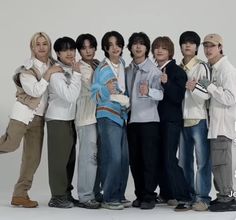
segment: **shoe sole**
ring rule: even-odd
[[[18,203],[15,203],[11,202],[12,207],[13,206],[16,206],[26,208],[35,208],[39,205],[38,204],[30,206]]]

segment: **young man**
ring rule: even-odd
[[[185,87],[187,80],[187,76],[184,70],[178,66],[173,58],[174,52],[174,45],[169,37],[163,36],[165,37],[159,37],[154,40],[152,44],[152,52],[159,68],[163,71],[161,78],[161,83],[164,89],[164,96],[163,100],[159,102],[158,109],[160,117],[161,149],[160,175],[159,180],[160,192],[160,196],[171,205],[177,205],[172,203],[175,200],[179,201],[178,205],[175,209],[176,211],[189,210],[190,208],[189,201],[191,200],[190,193],[190,188],[186,182],[182,168],[178,164],[178,160],[176,156],[179,143],[180,133],[183,126],[182,103],[185,93]]]
[[[207,211],[211,199],[209,195],[211,188],[211,172],[210,149],[209,141],[207,138],[208,129],[207,128],[207,116],[206,101],[210,97],[207,91],[201,86],[196,81],[206,78],[210,80],[210,72],[206,64],[197,58],[198,49],[200,44],[200,36],[195,32],[191,31],[187,31],[182,33],[179,40],[179,44],[183,55],[183,59],[180,66],[184,69],[187,74],[188,78],[186,85],[186,91],[183,106],[183,112],[184,126],[181,133],[179,153],[179,164],[183,169],[187,183],[191,186],[193,201],[192,209],[196,211]],[[196,178],[194,178],[194,147],[195,149],[196,161],[197,165]]]
[[[93,35],[89,34],[81,34],[76,41],[76,46],[79,53],[81,57],[80,63],[81,81],[82,82],[80,95],[77,101],[77,106],[75,122],[76,126],[77,134],[79,141],[78,168],[77,190],[78,192],[79,202],[78,206],[84,208],[94,209],[99,208],[100,204],[96,202],[94,192],[94,187],[97,170],[97,135],[96,118],[95,114],[96,110],[96,104],[91,98],[91,85],[95,68],[99,65],[99,61],[94,59],[96,48],[97,50],[97,43],[96,39]]]
[[[128,138],[130,158],[130,164],[132,175],[134,180],[136,200],[133,201],[132,206],[141,208],[142,209],[151,209],[155,207],[155,202],[156,194],[155,192],[158,182],[157,176],[159,172],[158,170],[160,137],[159,130],[159,115],[157,109],[158,101],[163,99],[163,92],[160,83],[161,72],[148,57],[150,49],[150,40],[146,34],[142,32],[131,34],[127,46],[133,59],[133,60],[126,70],[126,79],[127,91],[131,100],[131,108],[127,131],[128,133]]]
[[[236,89],[235,85],[236,81],[236,71],[235,69],[228,60],[226,56],[223,55],[223,40],[221,36],[217,34],[210,34],[205,37],[203,42],[204,52],[212,71],[211,80],[205,79],[200,80],[199,83],[206,88],[211,97],[209,113],[210,117],[208,136],[210,143],[212,163],[212,168],[214,179],[215,190],[218,192],[216,200],[212,201],[209,210],[212,211],[235,211],[236,209],[235,199],[232,195],[233,190],[232,171],[232,141],[236,136],[235,127],[236,115],[235,117],[236,105]]]
[[[45,117],[47,121],[48,141],[48,157],[49,179],[49,183],[52,196],[48,204],[50,207],[65,208],[72,208],[77,201],[73,199],[71,192],[73,188],[72,184],[73,173],[74,175],[75,157],[76,133],[74,123],[76,107],[76,102],[80,92],[81,84],[81,77],[79,64],[75,62],[76,48],[76,44],[74,40],[68,37],[64,37],[56,40],[54,44],[54,49],[57,55],[57,64],[65,71],[61,73],[55,73],[49,84],[49,97],[48,108]]]
[[[125,199],[125,192],[128,176],[128,148],[127,144],[125,120],[127,117],[126,110],[129,105],[129,101],[128,97],[124,95],[125,89],[125,79],[124,62],[121,58],[122,52],[124,45],[124,40],[121,34],[115,31],[110,31],[105,34],[102,39],[102,49],[104,52],[106,57],[100,64],[95,71],[94,82],[92,86],[92,97],[97,102],[96,115],[98,127],[98,132],[101,142],[99,159],[101,163],[101,181],[103,192],[103,201],[101,205],[103,208],[116,210],[120,210],[131,205],[130,201]]]
[[[24,138],[22,155],[22,159],[19,178],[15,186],[12,199],[11,204],[17,206],[21,206],[27,208],[33,208],[38,206],[38,202],[30,199],[28,192],[31,188],[34,175],[40,163],[43,142],[44,130],[44,115],[47,104],[47,100],[48,96],[47,89],[51,75],[52,73],[63,71],[59,66],[51,66],[54,62],[51,56],[51,41],[47,34],[43,32],[37,32],[32,37],[30,43],[31,57],[24,65],[17,69],[14,79],[17,88],[16,97],[16,101],[14,105],[6,132],[0,139],[0,154],[15,151],[20,145],[22,138]]]

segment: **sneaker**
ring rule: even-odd
[[[162,198],[161,196],[157,196],[155,200],[156,204],[163,204],[167,203],[167,200]]]
[[[125,207],[123,208],[128,208],[132,206],[132,205],[131,201],[127,200],[128,199],[123,199],[122,201],[121,199],[121,204]]]
[[[79,202],[80,204],[79,200],[75,199],[72,195],[68,195],[67,197],[68,201],[69,201],[73,203],[75,207],[79,207]]]
[[[124,208],[124,206],[119,202],[103,202],[102,204],[101,202],[101,207],[106,209],[115,210],[123,210]]]
[[[210,205],[208,209],[213,212],[219,212],[232,211],[236,211],[236,202],[234,199],[228,202],[219,202],[215,204],[211,205]]]
[[[177,211],[186,211],[191,210],[191,205],[188,203],[179,203],[175,208],[174,210]]]
[[[210,200],[210,205],[213,205],[219,203],[219,201],[217,197],[216,199],[212,200],[211,202]]]
[[[178,201],[175,199],[170,199],[167,201],[167,205],[170,206],[177,206],[178,205]]]
[[[38,206],[38,202],[36,201],[29,200],[31,199],[27,196],[28,197],[19,197],[13,196],[11,201],[11,205],[17,206],[21,206],[25,208],[34,208]]]
[[[145,201],[141,202],[140,207],[142,209],[153,209],[155,206],[155,200],[151,201],[147,201],[149,202]]]
[[[100,203],[98,202],[94,199],[93,200],[89,200],[85,202],[80,202],[78,203],[78,207],[90,209],[96,209],[100,208]]]
[[[132,207],[139,208],[141,204],[141,200],[137,199],[135,199],[132,203]]]
[[[208,209],[208,204],[202,201],[198,201],[200,202],[196,202],[192,205],[192,209],[195,211],[207,211]]]
[[[73,202],[69,201],[67,198],[59,196],[55,196],[57,197],[52,197],[49,202],[48,205],[49,207],[62,208],[72,208],[74,206]]]

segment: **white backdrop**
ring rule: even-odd
[[[173,1],[169,0],[115,0],[93,0],[69,0],[65,1],[51,0],[24,0],[18,1],[12,0],[2,1],[0,3],[0,26],[1,30],[0,39],[1,48],[0,53],[1,70],[0,73],[1,78],[0,83],[0,134],[4,132],[9,119],[8,117],[15,99],[15,88],[11,78],[15,69],[26,59],[30,56],[29,42],[31,37],[35,32],[44,31],[49,34],[53,43],[58,37],[67,36],[75,38],[82,33],[93,33],[97,38],[99,45],[97,53],[97,58],[102,60],[103,54],[100,50],[100,44],[101,38],[105,32],[112,30],[118,30],[124,37],[127,45],[128,37],[134,32],[145,31],[149,36],[151,41],[158,36],[168,35],[174,42],[176,51],[175,56],[179,63],[181,56],[178,43],[179,35],[184,31],[189,30],[193,30],[199,33],[202,38],[207,34],[217,32],[224,38],[224,52],[228,56],[230,61],[236,66],[236,49],[235,45],[236,33],[234,23],[236,19],[235,4],[233,0],[224,1],[218,0],[200,0],[196,1],[186,0]],[[15,183],[18,176],[22,148],[11,154],[0,155],[0,197],[2,192],[8,192],[10,197]],[[35,178],[32,191],[40,190],[48,195],[47,159],[46,142],[45,140],[44,145],[42,160]],[[124,58],[128,64],[131,60],[127,49],[125,47],[124,52]],[[199,54],[200,58],[205,59],[201,46]],[[131,184],[129,184],[128,190],[133,190]],[[234,169],[236,168],[236,164],[234,160]],[[236,151],[234,146],[234,155]]]

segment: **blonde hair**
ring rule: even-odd
[[[49,37],[46,33],[42,32],[36,32],[32,37],[30,41],[31,55],[31,57],[35,57],[35,54],[33,49],[36,45],[37,39],[40,37],[46,38],[45,39],[47,42],[49,46],[49,53],[48,55],[50,60],[53,59],[52,56],[52,45],[51,41]]]

